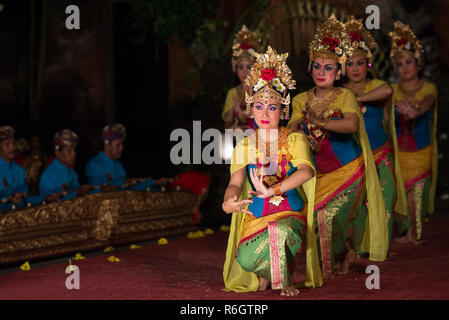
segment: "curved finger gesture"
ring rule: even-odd
[[[269,188],[266,187],[263,182],[264,175],[261,173],[260,177],[257,176],[255,167],[250,170],[250,177],[253,185],[256,190],[257,191],[248,191],[248,193],[255,196],[259,198],[264,198],[271,197],[272,194],[270,193]]]
[[[253,202],[252,199],[247,199],[239,201],[237,195],[235,195],[228,200],[224,202],[222,206],[223,210],[227,213],[239,212],[243,212],[252,215],[252,213],[248,210],[244,208],[249,204]]]

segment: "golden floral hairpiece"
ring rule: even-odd
[[[318,26],[317,31],[309,46],[309,69],[310,71],[311,64],[315,59],[319,57],[333,59],[342,66],[342,74],[345,74],[345,62],[350,59],[354,50],[351,44],[351,39],[348,33],[347,33],[345,25],[336,18],[333,13],[329,18]]]
[[[362,19],[357,19],[353,16],[351,14],[345,24],[346,29],[351,39],[351,44],[354,50],[353,56],[360,56],[364,58],[367,58],[369,63],[372,63],[372,50],[378,46],[375,40],[370,33],[365,27]]]
[[[292,77],[292,73],[286,62],[289,53],[285,53],[280,55],[269,45],[266,53],[257,55],[256,61],[252,67],[244,83],[252,88],[251,93],[245,92],[245,98],[247,105],[247,112],[250,113],[251,106],[257,99],[261,98],[265,100],[272,98],[281,104],[286,105],[284,112],[287,120],[290,101],[290,94],[287,95],[287,90],[295,89],[296,82]]]
[[[414,33],[411,29],[409,25],[404,24],[400,21],[396,21],[394,24],[394,30],[388,33],[391,39],[391,46],[390,57],[393,58],[405,53],[412,55],[417,61],[419,66],[421,66],[421,56],[424,51],[421,43],[416,37]]]
[[[237,33],[234,39],[232,49],[232,68],[235,73],[236,67],[239,61],[243,59],[246,59],[252,62],[256,59],[257,55],[262,49],[261,40],[255,32],[251,32],[244,24],[241,30]]]

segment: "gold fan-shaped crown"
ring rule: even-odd
[[[296,82],[292,76],[292,72],[286,62],[289,53],[278,54],[271,46],[268,46],[266,53],[258,54],[256,61],[253,65],[244,83],[252,88],[251,94],[245,93],[248,113],[252,103],[261,97],[266,101],[269,97],[273,98],[280,103],[287,106],[290,104],[290,95],[287,94],[288,89],[295,89]],[[288,107],[284,113],[288,114]]]
[[[309,46],[309,66],[315,59],[319,57],[333,59],[342,65],[342,73],[345,74],[345,63],[352,55],[354,50],[351,44],[351,39],[344,24],[337,19],[333,13],[329,18],[318,26],[317,31]]]
[[[421,43],[416,37],[414,33],[411,29],[409,25],[404,24],[400,21],[396,21],[394,24],[394,30],[388,33],[391,39],[391,46],[390,57],[394,58],[404,53],[408,53],[418,60],[418,65],[421,65],[421,55],[423,52],[423,48]]]
[[[351,44],[354,50],[353,56],[360,56],[367,59],[372,62],[372,50],[378,46],[375,40],[370,33],[365,27],[362,19],[357,19],[353,16],[351,14],[345,24],[346,29],[351,39]]]
[[[257,55],[262,49],[261,40],[255,32],[251,32],[244,24],[241,30],[237,33],[234,39],[232,49],[232,66],[234,73],[239,60],[245,58],[253,62]]]

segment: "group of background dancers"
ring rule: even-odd
[[[420,244],[423,240],[423,229],[428,213],[433,213],[437,171],[437,88],[421,78],[423,47],[409,26],[397,21],[389,35],[391,39],[390,56],[401,81],[391,85],[374,77],[373,51],[378,44],[360,20],[350,15],[344,24],[333,15],[320,24],[309,47],[309,71],[315,86],[291,99],[287,91],[295,89],[295,80],[286,62],[288,53],[279,54],[270,45],[265,53],[261,46],[261,40],[244,26],[234,39],[232,67],[242,84],[228,91],[222,115],[226,128],[254,129],[251,134],[239,142],[234,149],[231,167],[231,175],[222,206],[226,213],[233,213],[223,274],[226,290],[238,292],[264,290],[270,284],[272,289],[281,289],[281,295],[297,295],[299,291],[293,282],[293,273],[299,252],[306,252],[305,287],[319,287],[336,274],[347,274],[351,263],[359,256],[366,256],[373,261],[385,261],[388,257],[395,223],[400,235],[396,241]],[[348,77],[342,87],[333,84],[344,76]],[[289,120],[286,127],[280,125],[280,120]]]

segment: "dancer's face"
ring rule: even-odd
[[[336,61],[332,59],[317,58],[312,64],[312,77],[314,82],[317,87],[325,89],[332,87],[335,80],[337,74],[341,73],[341,70],[338,70],[338,67]]]
[[[416,60],[412,57],[409,55],[405,54],[396,58],[396,65],[399,75],[403,81],[410,80],[416,78],[418,75],[418,68],[416,62]]]
[[[350,81],[357,83],[362,81],[366,79],[367,75],[368,66],[367,65],[367,59],[362,57],[356,56],[351,60],[346,63],[346,74],[348,77]]]
[[[246,78],[247,77],[252,65],[248,60],[244,59],[239,62],[236,68],[236,72],[241,84],[244,84],[244,82]]]
[[[252,108],[254,116],[254,119],[260,129],[277,129],[279,125],[281,111],[281,107],[279,102],[272,98],[270,98],[267,100],[260,98],[254,102],[254,104]]]
[[[15,139],[7,139],[0,142],[0,158],[5,159],[3,160],[9,161],[13,160],[15,156],[16,146]]]

